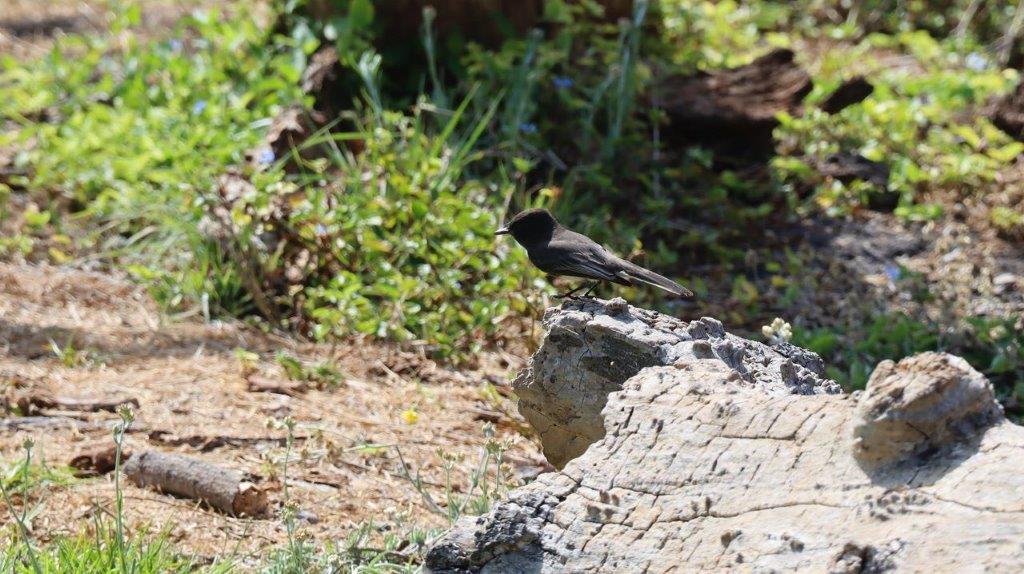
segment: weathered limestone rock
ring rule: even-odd
[[[1024,429],[1004,419],[987,381],[959,358],[933,352],[879,367],[861,396],[833,394],[835,384],[820,378],[814,356],[788,348],[780,351],[729,335],[712,319],[686,323],[616,303],[569,303],[546,317],[549,334],[528,372],[516,384],[526,397],[522,411],[548,427],[540,427],[546,450],[565,456],[565,467],[517,490],[487,516],[465,518],[429,551],[426,566],[433,572],[647,572],[674,571],[821,572],[1011,572],[1024,570]],[[566,453],[585,442],[578,430],[601,426],[604,432],[575,460]],[[595,411],[598,391],[611,391],[597,421]]]
[[[833,381],[822,378],[823,366],[818,355],[791,345],[773,347],[727,334],[719,321],[707,317],[687,323],[665,315],[629,306],[620,297],[610,301],[592,300],[569,301],[559,309],[548,309],[544,321],[548,336],[530,364],[512,383],[519,399],[519,411],[541,436],[545,455],[552,464],[559,468],[604,436],[604,424],[601,414],[610,393],[621,389],[624,382],[646,367],[671,365],[701,359],[714,359],[729,367],[736,379],[771,395],[827,393],[839,393],[841,388]]]
[[[996,401],[992,387],[985,377],[970,367],[962,358],[940,353],[923,353],[900,362],[884,361],[878,365],[872,375],[865,393],[859,401],[854,432],[857,459],[869,466],[880,466],[891,463],[899,463],[911,455],[919,455],[957,441],[967,440],[1003,416],[1002,410]]]

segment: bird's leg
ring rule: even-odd
[[[577,298],[573,295],[582,289],[586,286],[585,282],[584,284],[578,286],[565,293],[553,296],[557,299],[575,299]]]
[[[590,296],[590,295],[598,285],[601,282],[597,281],[596,280],[582,296],[582,298],[586,298]]]

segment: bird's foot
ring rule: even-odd
[[[560,300],[563,299],[572,300],[593,299],[590,294],[592,293],[598,284],[597,281],[589,286],[585,284],[579,286],[565,293],[556,295],[553,297]],[[582,296],[578,296],[574,295],[585,288],[587,288]]]

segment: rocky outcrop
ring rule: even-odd
[[[729,335],[716,320],[704,319],[687,323],[612,301],[570,302],[546,316],[548,334],[532,365],[516,382],[524,415],[538,428],[548,456],[558,456],[565,467],[517,490],[485,516],[464,518],[428,552],[427,568],[435,572],[568,572],[751,571],[755,572],[1020,571],[1024,564],[1024,466],[1020,461],[1024,430],[1004,419],[988,382],[961,359],[936,352],[879,365],[863,393],[838,395],[813,354],[785,345],[778,349]]]
[[[629,306],[621,298],[606,302],[594,299],[567,302],[561,309],[549,309],[544,319],[547,335],[531,364],[511,383],[519,399],[519,411],[540,435],[547,459],[559,469],[605,435],[605,425],[601,414],[610,393],[620,390],[625,382],[646,367],[682,365],[701,359],[717,361],[729,369],[736,383],[758,389],[769,395],[840,393],[838,384],[822,377],[823,366],[819,356],[786,343],[773,347],[726,333],[722,323],[709,317],[687,323],[672,317]]]

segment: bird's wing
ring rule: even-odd
[[[622,279],[617,275],[594,261],[575,259],[576,260],[563,261],[554,266],[553,274],[590,279],[611,281],[614,282],[622,282]]]
[[[548,249],[543,268],[550,273],[557,275],[562,275],[623,283],[624,279],[617,274],[621,268],[616,263],[615,258],[598,244],[582,235],[573,233],[571,237],[567,234],[562,237],[554,239],[548,244]]]

